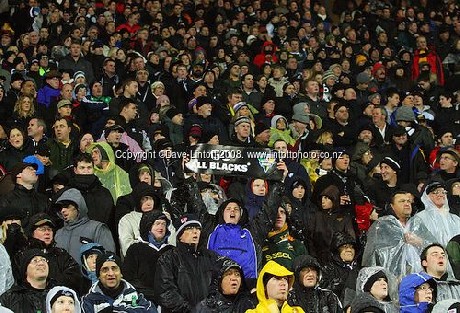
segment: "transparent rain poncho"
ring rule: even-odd
[[[362,262],[362,266],[381,266],[391,273],[399,279],[408,274],[418,272],[422,270],[420,259],[420,255],[425,246],[436,241],[435,237],[430,233],[420,219],[410,218],[405,226],[394,216],[384,216],[375,221],[368,231],[367,243],[364,252]],[[416,238],[417,244],[408,243],[406,239],[408,237]]]

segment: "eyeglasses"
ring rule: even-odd
[[[432,191],[431,193],[437,195],[446,195],[447,193],[447,191],[443,190],[434,190],[436,191]]]
[[[42,257],[35,257],[37,258],[33,258],[30,262],[31,264],[36,265],[43,262],[44,263],[48,263],[48,260],[46,258]]]
[[[433,292],[434,289],[432,287],[426,286],[422,286],[415,288],[418,290],[428,291]]]

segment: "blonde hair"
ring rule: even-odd
[[[323,131],[318,137],[316,141],[316,143],[321,144],[323,145],[327,143],[327,139],[332,138],[333,138],[333,136],[332,132],[328,131]]]
[[[34,98],[28,95],[21,95],[16,102],[14,108],[14,112],[17,112],[19,116],[24,117],[30,117],[34,116],[35,113]],[[22,102],[25,98],[29,98],[31,102],[30,111],[28,112],[24,112],[22,108]]]

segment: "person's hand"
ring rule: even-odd
[[[281,160],[282,161],[277,162],[277,169],[283,171],[283,176],[282,180],[284,183],[284,181],[288,174],[288,170],[285,162]]]
[[[373,209],[369,217],[370,219],[370,220],[374,221],[378,219],[379,217],[379,216],[376,210],[374,209]]]
[[[407,243],[412,245],[418,247],[422,246],[423,242],[423,241],[421,238],[414,234],[410,232],[404,234],[404,238]]]
[[[341,196],[340,197],[340,205],[347,205],[351,203],[351,200],[349,195],[343,195]]]

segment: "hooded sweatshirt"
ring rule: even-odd
[[[283,313],[287,312],[298,313],[304,313],[303,309],[299,307],[292,307],[285,301],[280,309],[275,299],[267,299],[266,287],[264,283],[264,276],[267,274],[282,277],[288,277],[288,290],[292,287],[294,280],[294,274],[288,270],[284,267],[273,261],[268,261],[261,271],[257,281],[257,286],[256,290],[257,298],[259,302],[255,309],[247,310],[246,313],[275,313],[279,312]]]
[[[87,217],[87,206],[80,192],[74,187],[63,192],[56,202],[58,205],[63,202],[70,201],[74,203],[78,208],[78,215],[75,221],[64,222],[64,227],[58,230],[55,237],[56,246],[67,250],[74,259],[81,264],[80,255],[81,239],[89,239],[89,241],[100,243],[107,251],[115,251],[115,244],[111,233],[106,224],[97,221],[91,220]]]

